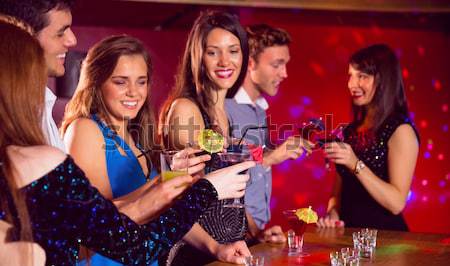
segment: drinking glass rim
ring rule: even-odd
[[[288,215],[295,215],[295,214],[297,210],[298,209],[289,209],[281,211],[283,212],[283,214],[287,216]]]
[[[161,153],[165,155],[173,155],[178,153],[182,151],[180,150],[162,150]]]
[[[247,151],[235,152],[237,151],[232,151],[228,152],[221,152],[217,153],[219,156],[224,155],[251,155],[251,153]]]

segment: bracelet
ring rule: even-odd
[[[357,160],[353,173],[356,175],[358,174],[366,167],[363,161],[359,160]]]

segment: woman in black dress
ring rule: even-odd
[[[175,149],[181,149],[187,144],[194,144],[201,129],[213,129],[225,136],[229,136],[230,128],[225,108],[225,100],[227,92],[240,87],[246,74],[249,54],[247,35],[236,17],[224,12],[205,12],[199,16],[193,26],[188,38],[183,58],[176,77],[177,81],[171,94],[163,106],[160,116],[160,127],[159,132],[166,148]],[[249,254],[248,249],[242,241],[246,233],[246,218],[244,208],[229,208],[225,207],[231,201],[218,201],[212,204],[185,238],[185,242],[180,242],[171,252],[168,263],[174,265],[203,265],[214,259],[235,263],[241,262],[233,254],[237,253],[233,249],[244,251]],[[205,169],[205,173],[223,167],[217,154],[213,154]]]
[[[383,44],[376,44],[360,50],[351,56],[349,66],[349,75],[348,86],[352,99],[353,121],[343,130],[344,139],[342,143],[333,142],[325,145],[326,157],[336,164],[337,176],[332,195],[328,205],[328,215],[319,220],[318,225],[325,227],[343,226],[354,227],[369,227],[381,229],[407,231],[408,228],[401,213],[405,206],[410,188],[418,154],[419,144],[419,137],[409,115],[399,61],[391,48]]]

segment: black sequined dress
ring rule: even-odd
[[[212,201],[217,201],[217,193],[213,186],[205,179],[200,180],[195,184],[170,208],[154,220],[146,224],[139,226],[126,216],[120,213],[111,201],[104,199],[96,188],[92,187],[82,171],[75,164],[69,157],[52,171],[24,188],[32,226],[34,241],[41,245],[46,253],[46,265],[75,265],[79,254],[79,246],[83,245],[96,252],[127,265],[149,265],[155,260],[169,251],[171,247],[185,235]]]
[[[336,169],[342,178],[341,208],[340,213],[340,217],[345,223],[346,227],[368,227],[389,230],[409,231],[402,214],[396,215],[393,214],[378,203],[373,199],[352,171],[341,165],[336,165]],[[388,141],[396,129],[403,124],[409,124],[415,129],[410,119],[404,115],[394,114],[387,118],[376,133],[371,135],[365,134],[358,134],[354,125],[350,124],[344,131],[344,142],[350,144],[357,157],[377,176],[384,181],[389,182],[388,167]]]

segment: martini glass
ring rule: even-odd
[[[250,153],[243,151],[236,151],[232,152],[228,152],[218,153],[218,155],[221,161],[223,168],[227,167],[246,161],[251,161],[252,157]],[[224,207],[233,208],[244,208],[245,206],[244,204],[240,202],[240,198],[235,198],[233,202],[229,204],[225,204]],[[246,172],[246,171],[239,173],[242,174]]]

